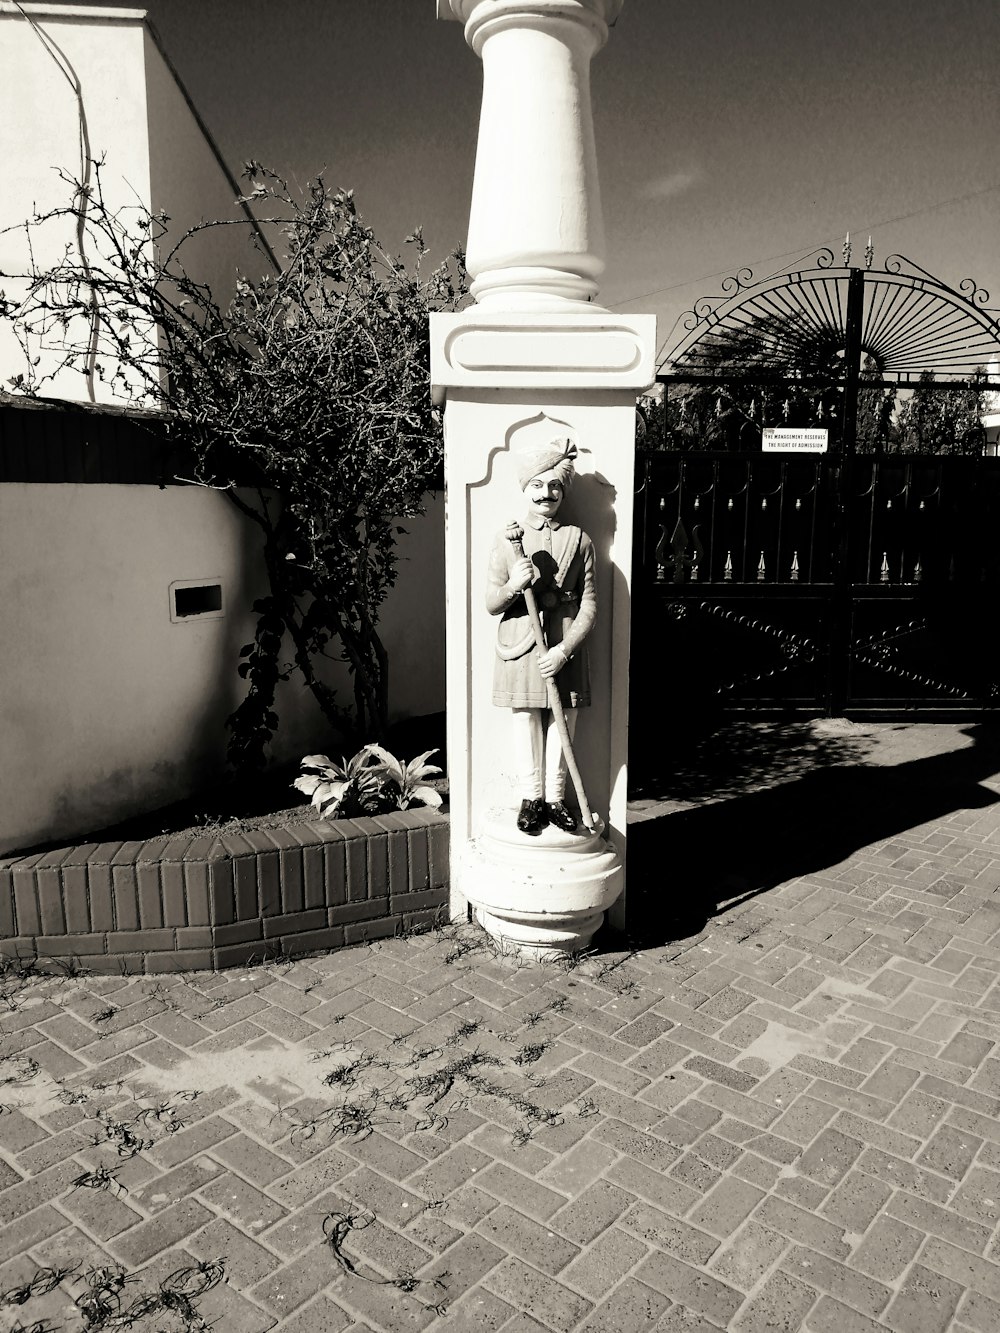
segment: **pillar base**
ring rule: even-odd
[[[603,835],[604,824],[599,821],[597,832],[566,833],[550,826],[536,837],[528,837],[516,828],[517,808],[493,808],[486,814],[481,835],[467,846],[463,878],[464,887],[478,921],[505,951],[542,961],[586,950],[603,920],[604,913],[623,890],[623,868],[616,849]]]

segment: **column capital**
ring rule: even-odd
[[[459,21],[466,25],[466,39],[478,55],[487,29],[529,22],[564,19],[580,22],[598,31],[600,46],[606,41],[608,28],[615,24],[625,0],[437,0],[437,19]]]
[[[589,62],[605,42],[625,0],[438,0],[438,17],[464,22],[466,40],[483,62],[484,80],[467,256],[474,300],[497,310],[545,311],[593,308],[604,263],[604,240],[590,99]]]

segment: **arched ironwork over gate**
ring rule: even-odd
[[[758,281],[744,268],[686,314],[659,382],[659,398],[647,403],[640,452],[635,568],[638,625],[654,624],[667,652],[655,672],[637,644],[633,683],[639,695],[668,688],[688,695],[707,690],[730,708],[857,715],[977,715],[1000,699],[990,623],[1000,583],[1000,459],[990,456],[1000,429],[1000,313],[971,278],[952,288],[901,255],[875,270],[870,246],[863,266],[853,266],[846,243],[842,266],[828,249]]]

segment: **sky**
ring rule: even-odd
[[[850,230],[858,263],[871,232],[878,266],[899,251],[952,286],[972,276],[1000,302],[1000,3],[981,0],[626,0],[620,19],[592,66],[593,108],[607,241],[607,264],[598,300],[615,310],[658,315],[658,346],[668,347],[676,318],[743,265],[764,277],[822,245],[839,252]],[[146,8],[172,61],[232,168],[253,157],[297,183],[324,171],[329,183],[354,190],[360,211],[386,245],[398,251],[414,225],[421,225],[435,259],[466,238],[481,90],[481,64],[464,40],[461,23],[436,21],[434,0],[148,0]]]

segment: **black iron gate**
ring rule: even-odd
[[[901,261],[883,271],[833,267],[830,262],[753,284],[745,270],[718,304],[700,303],[653,412],[639,460],[634,582],[633,685],[641,695],[668,689],[675,697],[712,698],[735,710],[861,715],[973,715],[1000,702],[993,616],[1000,587],[1000,458],[984,456],[985,436],[978,419],[970,426],[970,401],[980,413],[994,384],[983,372],[1000,349],[997,320],[977,288],[969,299]],[[824,453],[765,452],[764,435],[769,426],[800,428],[814,441],[826,433]],[[965,415],[924,409],[964,396]],[[919,449],[928,421],[937,431],[934,453]]]

